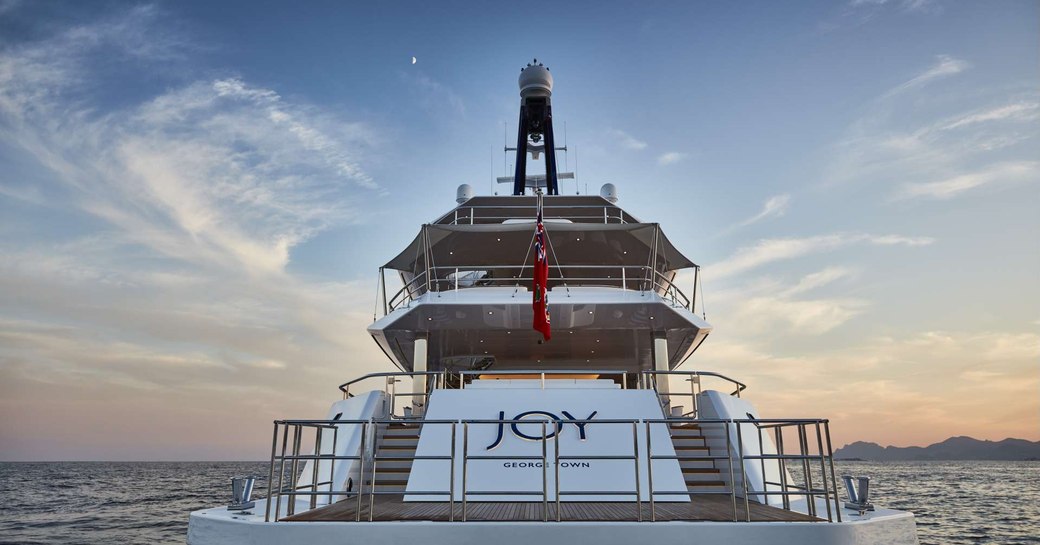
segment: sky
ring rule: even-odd
[[[955,435],[1040,440],[1040,5],[1035,2],[948,2],[937,0],[853,0],[849,2],[521,2],[38,2],[0,0],[0,460],[258,460],[267,457],[272,419],[323,417],[343,381],[392,367],[365,331],[374,313],[377,267],[409,243],[421,224],[449,210],[461,182],[486,195],[512,162],[502,154],[503,135],[516,133],[518,69],[536,57],[553,71],[557,141],[566,123],[566,167],[578,174],[561,192],[595,192],[606,181],[617,185],[622,207],[645,221],[659,222],[672,241],[703,268],[703,309],[716,330],[683,368],[718,371],[749,384],[746,395],[766,417],[829,417],[836,446],[860,439],[887,445],[926,445]]]

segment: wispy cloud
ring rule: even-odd
[[[100,114],[87,96],[80,94],[81,82],[88,79],[91,55],[107,47],[136,48],[142,30],[124,22],[106,22],[103,27],[108,34],[81,26],[52,40],[6,49],[0,56],[0,116],[7,121],[0,125],[0,135],[50,170],[58,184],[77,191],[74,205],[123,229],[127,236],[168,256],[192,260],[233,258],[254,271],[278,271],[288,263],[288,250],[345,212],[330,195],[346,196],[345,183],[371,189],[377,186],[356,158],[358,150],[373,140],[371,129],[309,106],[286,102],[273,90],[251,86],[238,78],[193,83],[164,93],[140,105]],[[25,193],[23,185],[8,177],[2,180],[7,195]],[[158,16],[134,12],[130,15],[136,24],[147,25]],[[133,29],[128,36],[117,33],[121,28]],[[160,58],[170,57],[164,50],[155,53]]]
[[[832,284],[851,279],[855,271],[844,267],[829,267],[822,270],[803,276],[793,286],[771,281],[745,284],[739,288],[713,294],[712,300],[726,308],[721,320],[740,324],[741,334],[747,336],[784,334],[789,335],[823,335],[846,323],[869,307],[869,303],[863,299],[846,296],[820,296],[812,293]]]
[[[819,271],[806,275],[794,286],[781,292],[786,296],[790,296],[799,295],[833,283],[840,280],[850,278],[854,275],[854,271],[845,267],[829,267]]]
[[[773,262],[788,260],[808,255],[825,252],[856,244],[917,246],[925,246],[933,243],[934,239],[927,237],[911,237],[899,235],[877,235],[858,233],[840,233],[800,238],[762,239],[752,246],[740,248],[731,256],[720,262],[706,267],[706,271],[714,280],[743,273]]]
[[[890,90],[883,97],[889,98],[912,89],[918,88],[938,79],[958,74],[971,67],[967,62],[948,55],[939,55],[933,65],[924,71]]]
[[[953,96],[941,86],[925,89],[924,84],[965,70],[965,63],[944,55],[935,65],[881,97],[858,119],[850,125],[846,137],[839,141],[830,152],[832,159],[825,174],[827,185],[847,183],[868,183],[896,201],[916,197],[948,198],[980,185],[1012,186],[998,182],[1005,179],[1016,180],[1031,175],[1034,165],[1032,149],[1040,133],[1040,98],[1035,90],[1018,91],[1008,96],[1007,90],[989,90],[969,97]],[[929,108],[920,107],[926,95]]]
[[[93,412],[129,412],[144,391],[154,400],[188,400],[197,413],[216,414],[229,395],[261,415],[277,404],[318,398],[305,392],[341,378],[335,365],[344,353],[362,354],[359,369],[381,357],[368,339],[342,335],[343,331],[362,331],[372,314],[343,307],[343,301],[369,300],[370,290],[349,282],[318,282],[297,277],[288,268],[294,249],[329,227],[356,221],[355,202],[380,188],[364,161],[378,150],[381,133],[372,126],[231,75],[193,81],[166,77],[195,50],[187,49],[157,8],[147,6],[59,32],[48,39],[12,45],[0,50],[0,149],[25,171],[0,170],[0,205],[48,225],[46,237],[4,237],[0,248],[0,413],[30,410],[46,390],[85,391],[107,403]],[[134,61],[134,77],[172,82],[142,101],[119,104],[101,99],[94,85],[116,61]],[[159,444],[163,440],[145,426],[140,433]],[[104,416],[82,409],[84,419]],[[38,426],[61,426],[38,418]],[[15,441],[3,429],[5,445]]]
[[[411,86],[414,92],[413,94],[418,104],[428,112],[439,117],[452,118],[466,115],[466,108],[464,100],[450,86],[422,73],[413,74],[401,71],[400,77]]]
[[[1040,103],[1033,101],[1021,101],[960,116],[941,125],[938,130],[950,130],[988,122],[1009,120],[1019,122],[1030,122],[1040,119]]]
[[[889,5],[894,5],[899,7],[908,11],[916,11],[928,9],[935,3],[931,0],[851,0],[848,4],[852,7],[875,7]]]
[[[1022,161],[993,164],[981,170],[933,182],[905,184],[896,195],[897,199],[927,198],[932,199],[949,199],[964,193],[984,186],[997,184],[1032,183],[1040,182],[1040,162],[1032,161]]]
[[[783,194],[770,197],[764,204],[762,210],[757,214],[737,224],[737,227],[744,227],[758,222],[767,218],[783,216],[787,211],[791,198],[789,194]]]
[[[818,24],[818,29],[823,32],[833,32],[843,27],[864,25],[874,20],[880,15],[886,12],[895,12],[918,15],[938,13],[942,11],[941,5],[934,0],[851,0],[843,5],[839,5],[835,13]]]
[[[609,134],[619,142],[621,146],[628,149],[637,151],[646,149],[649,145],[645,142],[637,139],[624,131],[617,129],[610,129]]]
[[[658,156],[657,161],[659,165],[668,165],[676,163],[683,160],[687,157],[687,153],[677,152],[672,151],[664,153]]]

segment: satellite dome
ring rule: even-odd
[[[461,204],[468,200],[474,196],[474,192],[472,187],[468,184],[461,184],[457,190],[457,194],[456,203]]]
[[[611,203],[616,203],[618,200],[617,190],[614,184],[610,183],[605,183],[601,188],[600,192],[600,196],[606,200]]]
[[[553,83],[553,79],[549,69],[534,59],[534,63],[529,63],[526,67],[521,69],[521,73],[519,77],[519,84],[521,97],[534,96],[551,96],[551,92]]]

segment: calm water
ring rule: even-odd
[[[267,475],[264,463],[1,463],[0,474],[0,543],[63,543],[74,544],[145,543],[184,543],[189,511],[219,505],[227,501],[230,475],[238,474]],[[928,462],[898,463],[840,462],[837,469],[841,473],[872,476],[874,503],[917,513],[918,531],[922,544],[1040,543],[1040,462]]]

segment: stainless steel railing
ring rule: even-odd
[[[699,417],[698,397],[704,390],[705,380],[727,385],[726,390],[732,389],[729,395],[739,397],[747,387],[744,383],[718,373],[707,371],[658,371],[648,370],[637,373],[614,369],[555,369],[551,370],[483,370],[370,373],[339,385],[339,389],[345,399],[353,397],[351,390],[361,383],[369,383],[368,390],[372,390],[371,383],[377,381],[381,383],[389,404],[387,412],[392,418],[413,419],[422,417],[417,411],[409,415],[397,401],[402,398],[426,407],[433,391],[439,389],[463,389],[477,377],[483,375],[508,376],[536,376],[544,388],[547,380],[563,375],[593,375],[614,380],[623,389],[629,389],[631,385],[638,389],[652,389],[657,391],[662,405],[672,406],[673,398],[689,398],[692,410],[680,415],[686,417]],[[691,386],[689,392],[660,389],[660,381],[674,376],[680,377]],[[426,377],[426,389],[421,391],[399,391],[398,386],[405,379],[413,379],[417,377]],[[636,381],[629,380],[632,375],[637,377]]]
[[[455,373],[459,378],[458,384],[460,389],[464,389],[466,385],[472,382],[473,378],[481,375],[504,376],[527,376],[538,377],[543,390],[546,386],[546,380],[554,376],[567,375],[581,375],[588,376],[595,375],[601,378],[610,378],[624,389],[628,389],[628,372],[616,370],[582,369],[567,370],[562,368],[552,370],[484,370],[478,371],[474,370],[460,371]]]
[[[648,504],[650,521],[658,520],[657,501],[658,496],[690,495],[692,502],[698,495],[729,495],[733,521],[757,522],[750,505],[768,502],[769,497],[780,496],[783,510],[793,510],[792,497],[803,498],[804,513],[816,521],[842,521],[827,419],[716,419],[670,418],[666,419],[624,419],[578,420],[586,425],[624,425],[630,430],[633,448],[631,455],[572,455],[562,452],[557,433],[548,434],[547,425],[558,426],[558,421],[504,419],[423,420],[418,426],[449,426],[450,442],[447,454],[393,456],[382,460],[432,460],[449,462],[449,484],[445,490],[409,490],[407,494],[447,496],[447,521],[456,521],[456,467],[461,469],[461,521],[468,521],[470,496],[541,496],[543,521],[567,521],[560,503],[566,495],[633,495],[634,521],[644,521],[643,506]],[[277,522],[295,516],[298,497],[310,498],[309,508],[315,508],[317,497],[324,496],[330,505],[337,498],[354,502],[354,521],[376,520],[376,496],[389,495],[404,496],[404,491],[377,490],[380,432],[399,420],[281,420],[275,422],[264,520]],[[595,491],[562,489],[559,462],[569,460],[632,460],[634,471],[634,490]],[[469,454],[469,427],[481,425],[503,425],[516,423],[541,424],[541,456]],[[469,490],[468,471],[470,461],[496,459],[541,461],[541,490]],[[662,490],[654,486],[653,467],[654,460],[707,461],[729,474],[723,491]],[[723,432],[724,438],[705,454],[655,454],[652,426],[674,427],[690,425]],[[350,425],[362,426],[358,454],[338,455],[336,431],[327,454],[322,442],[323,432]],[[337,462],[357,466],[357,489],[349,476],[337,489],[334,476]],[[760,464],[762,475],[761,489],[748,486],[747,464]],[[554,463],[555,517],[549,515],[548,463]],[[305,454],[304,430],[314,431],[313,453]],[[309,481],[303,478],[299,462],[313,462]],[[763,453],[766,434],[771,434],[776,453]],[[767,480],[767,464],[778,470],[780,481]],[[319,475],[321,461],[329,462],[329,479]],[[644,470],[648,487],[645,503],[640,489]],[[640,452],[639,429],[645,432],[645,455]],[[462,455],[456,447],[459,426],[462,430]],[[745,447],[758,444],[757,454],[745,454]],[[549,440],[553,441],[553,459],[548,456]],[[797,441],[785,441],[785,436],[796,435]],[[282,500],[288,503],[283,513]]]
[[[533,268],[528,264],[486,266],[482,265],[459,265],[430,267],[414,276],[386,301],[384,314],[408,305],[426,293],[434,292],[439,293],[484,287],[505,287],[526,289],[533,281]],[[566,287],[609,287],[639,291],[654,291],[674,306],[693,310],[694,301],[675,285],[671,277],[653,267],[641,265],[552,265],[550,269],[549,288]],[[482,277],[464,278],[465,273],[485,273]],[[588,275],[590,271],[602,271],[602,274]]]
[[[343,394],[343,398],[347,399],[354,396],[351,392],[351,387],[378,379],[382,381],[383,386],[382,391],[386,394],[389,404],[387,414],[395,418],[420,418],[419,413],[408,414],[403,411],[398,411],[398,398],[412,399],[413,404],[417,399],[424,406],[428,405],[429,397],[434,389],[449,389],[449,377],[454,375],[446,371],[429,371],[427,372],[392,372],[370,373],[339,385],[339,389]],[[426,389],[422,391],[398,391],[397,385],[401,383],[403,378],[413,379],[413,388],[415,377],[427,377]]]
[[[484,206],[464,205],[457,208],[437,219],[432,223],[444,225],[502,223],[507,220],[518,219],[534,220],[537,208],[533,203],[529,205],[488,205]],[[638,221],[619,207],[612,205],[562,205],[542,204],[543,216],[546,220],[561,219],[576,223],[633,223]]]
[[[747,388],[745,384],[719,373],[704,371],[687,371],[675,370],[665,371],[647,370],[640,373],[639,387],[643,389],[653,389],[657,391],[662,405],[673,406],[672,398],[690,398],[690,405],[692,409],[680,415],[686,417],[699,417],[699,395],[704,391],[703,384],[705,379],[726,384],[734,390],[728,394],[739,398],[743,390]],[[668,381],[672,376],[683,377],[683,381],[689,383],[690,387],[689,392],[673,391],[669,388],[661,388],[661,380]]]
[[[462,504],[462,521],[468,521],[468,499],[469,495],[480,496],[504,495],[509,496],[524,496],[541,495],[542,508],[542,518],[544,522],[549,520],[548,504],[548,490],[547,477],[548,473],[547,442],[550,437],[547,433],[548,420],[535,421],[512,419],[488,419],[484,420],[469,420],[461,421],[463,428],[462,490],[461,494]],[[519,490],[508,491],[496,490],[472,491],[468,489],[468,464],[470,460],[540,460],[542,470],[541,491]],[[521,423],[530,424],[541,424],[541,456],[507,455],[490,455],[486,454],[474,455],[469,455],[469,431],[470,425],[494,425],[517,424]]]

